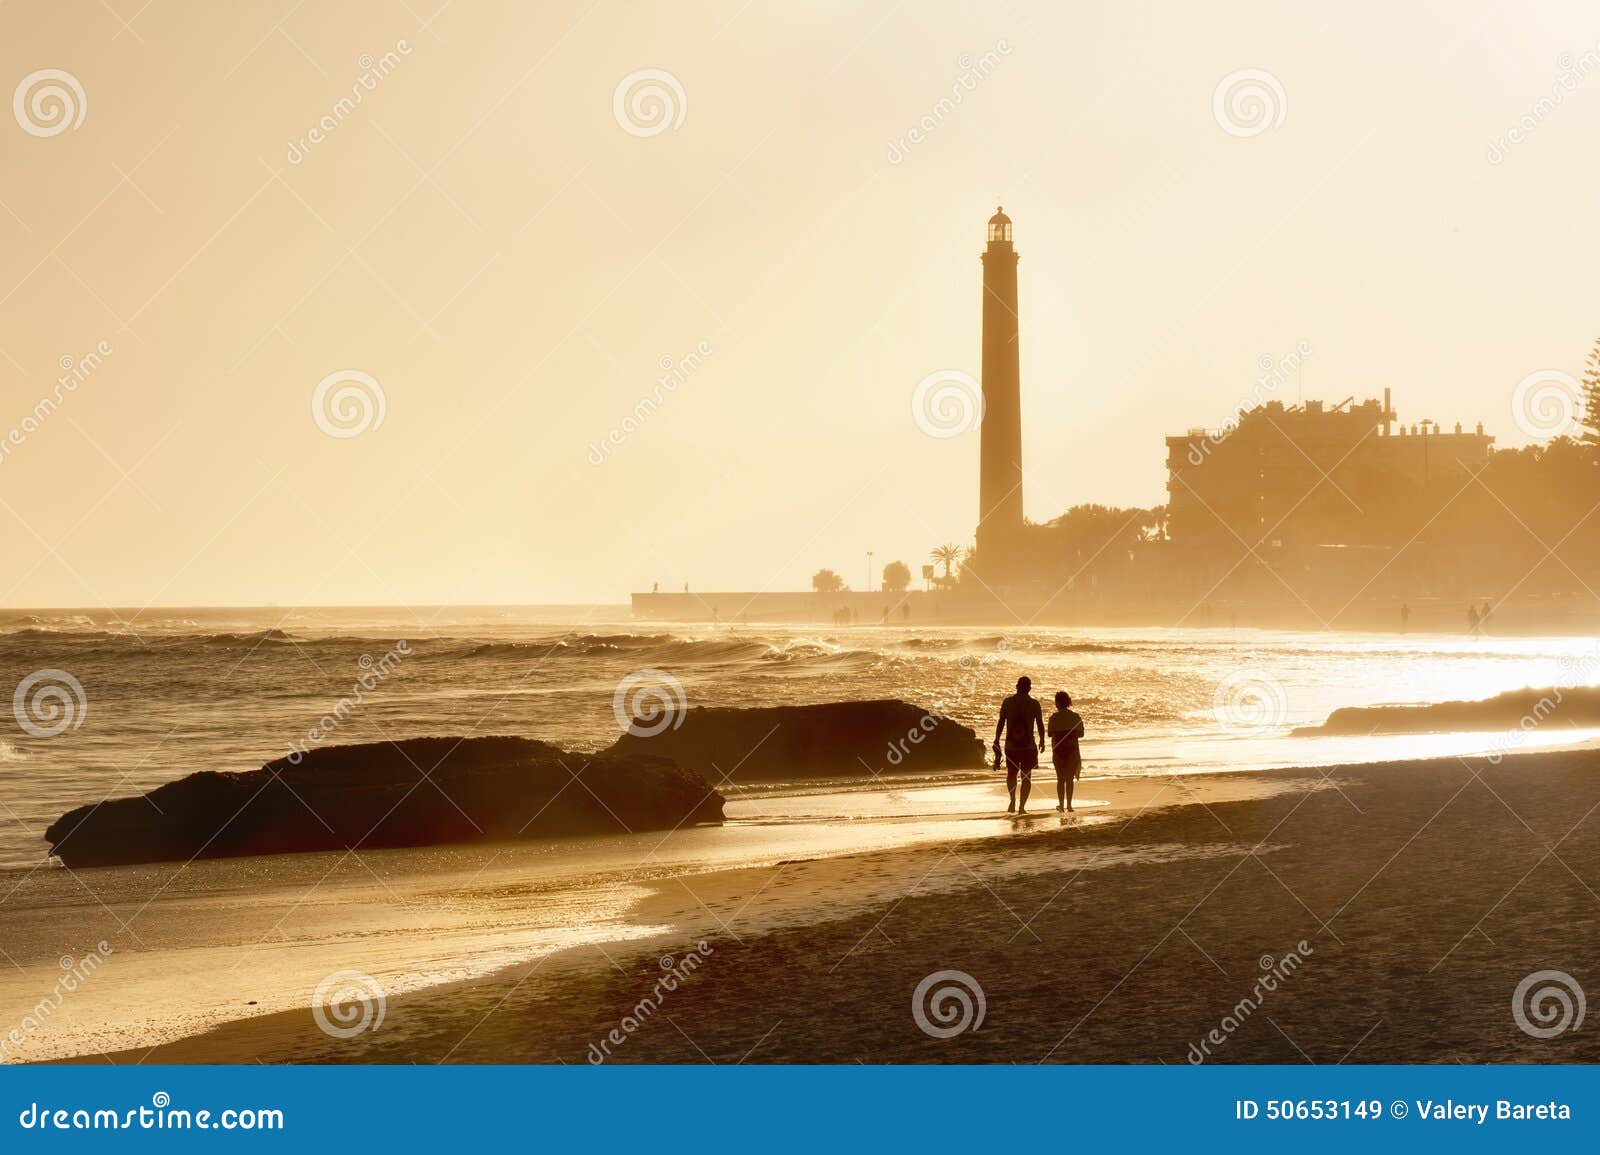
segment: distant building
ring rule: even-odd
[[[1318,400],[1290,406],[1274,400],[1241,413],[1235,425],[1218,430],[1192,429],[1184,435],[1167,437],[1170,538],[1179,548],[1229,554],[1318,546],[1398,546],[1401,526],[1384,513],[1397,495],[1444,485],[1456,490],[1488,462],[1493,440],[1479,425],[1474,432],[1445,432],[1426,420],[1397,431],[1387,389],[1383,400],[1345,401],[1329,408]]]
[[[1167,438],[1168,502],[1164,510],[1118,510],[1082,505],[1043,525],[1024,518],[1017,265],[1012,219],[1000,209],[989,219],[982,261],[982,415],[977,546],[965,568],[967,594],[1048,613],[1098,606],[1114,598],[1132,604],[1163,602],[1206,608],[1212,600],[1316,602],[1338,612],[1355,596],[1448,588],[1452,572],[1482,571],[1481,544],[1459,524],[1471,502],[1459,500],[1472,475],[1488,466],[1494,439],[1482,429],[1446,431],[1429,420],[1399,426],[1388,389],[1381,400],[1257,404],[1219,430],[1198,429]]]

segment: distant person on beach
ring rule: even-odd
[[[1467,610],[1467,621],[1469,634],[1474,637],[1478,636],[1480,627],[1480,617],[1475,604],[1469,603]]]
[[[1085,731],[1084,723],[1080,715],[1070,709],[1072,700],[1066,691],[1058,691],[1054,697],[1056,709],[1050,717],[1047,728],[1051,743],[1053,763],[1057,779],[1058,799],[1057,811],[1072,811],[1073,780],[1081,776],[1082,764],[1079,741]]]
[[[1400,618],[1400,628],[1402,633],[1406,633],[1411,615],[1411,611],[1408,605],[1403,603],[1399,610]]]
[[[1031,786],[1031,776],[1038,763],[1039,746],[1043,744],[1045,732],[1041,706],[1030,694],[1032,680],[1025,676],[1016,683],[1016,693],[1004,699],[1000,708],[994,740],[994,749],[998,765],[1004,735],[1004,756],[1007,772],[1008,812],[1024,813]],[[1020,781],[1020,802],[1017,790]]]

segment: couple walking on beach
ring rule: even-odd
[[[999,768],[1002,755],[1002,736],[1009,800],[1007,812],[1024,813],[1031,787],[1032,774],[1039,764],[1039,752],[1048,731],[1057,781],[1058,811],[1072,811],[1073,782],[1081,775],[1082,764],[1079,742],[1084,733],[1083,719],[1071,709],[1071,696],[1063,690],[1054,695],[1055,708],[1046,727],[1040,702],[1031,696],[1031,679],[1025,676],[1018,679],[1015,694],[1004,699],[1001,705],[994,738],[995,767]]]

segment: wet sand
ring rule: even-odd
[[[301,854],[103,869],[47,869],[7,881],[0,940],[11,965],[0,971],[0,1010],[14,1023],[54,991],[64,960],[82,958],[107,943],[106,964],[26,1027],[24,1043],[4,1050],[7,1061],[44,1061],[174,1042],[232,1021],[309,1007],[319,982],[336,971],[358,971],[388,998],[537,963],[584,943],[612,951],[633,940],[651,940],[703,912],[663,910],[649,899],[660,890],[681,898],[704,888],[690,879],[786,861],[1011,836],[1018,831],[1000,813],[1005,795],[994,775],[964,774],[830,783],[826,788],[752,789],[730,802],[728,824],[655,833],[370,852]],[[1141,778],[1106,780],[1088,825],[1114,811],[1179,797],[1187,786]],[[1229,774],[1206,789],[1223,797],[1264,788]]]
[[[1530,973],[1555,969],[1600,990],[1600,760],[1590,751],[1487,760],[1458,759],[1187,779],[1084,780],[1081,799],[1116,803],[1062,818],[1047,809],[992,836],[654,878],[626,913],[639,938],[562,949],[487,977],[386,997],[381,1025],[346,1038],[330,1037],[305,1009],[257,1017],[165,1045],[100,1056],[112,1062],[810,1062],[1270,1062],[1582,1062],[1600,1059],[1600,1036],[1581,1028],[1539,1040],[1517,1026],[1512,993]],[[912,1008],[917,984],[939,971],[963,971],[983,993],[982,1025],[942,1039],[923,1031]],[[679,972],[692,951],[698,967],[663,994],[662,975]]]

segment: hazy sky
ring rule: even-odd
[[[1513,3],[619,3],[10,0],[0,7],[3,94],[43,68],[70,73],[66,120],[23,99],[0,122],[0,603],[8,605],[615,601],[636,588],[801,588],[825,564],[860,586],[867,552],[918,566],[937,542],[969,543],[976,516],[977,433],[931,438],[912,417],[912,391],[931,372],[978,372],[982,226],[999,199],[1017,222],[1027,515],[1043,520],[1080,501],[1149,505],[1164,500],[1163,435],[1222,421],[1253,390],[1260,362],[1307,344],[1303,393],[1333,401],[1393,388],[1403,420],[1483,421],[1504,445],[1526,442],[1510,415],[1516,383],[1546,368],[1576,373],[1600,328],[1600,9],[1590,0]],[[384,409],[358,436],[311,408],[320,381],[341,372]],[[608,454],[593,451],[695,349],[699,364]],[[1217,86],[1241,70],[1268,102],[1265,122],[1215,108]],[[666,120],[616,97],[624,78],[648,68],[665,72]],[[102,344],[109,350],[73,390],[55,378]],[[43,397],[61,404],[22,428]]]

